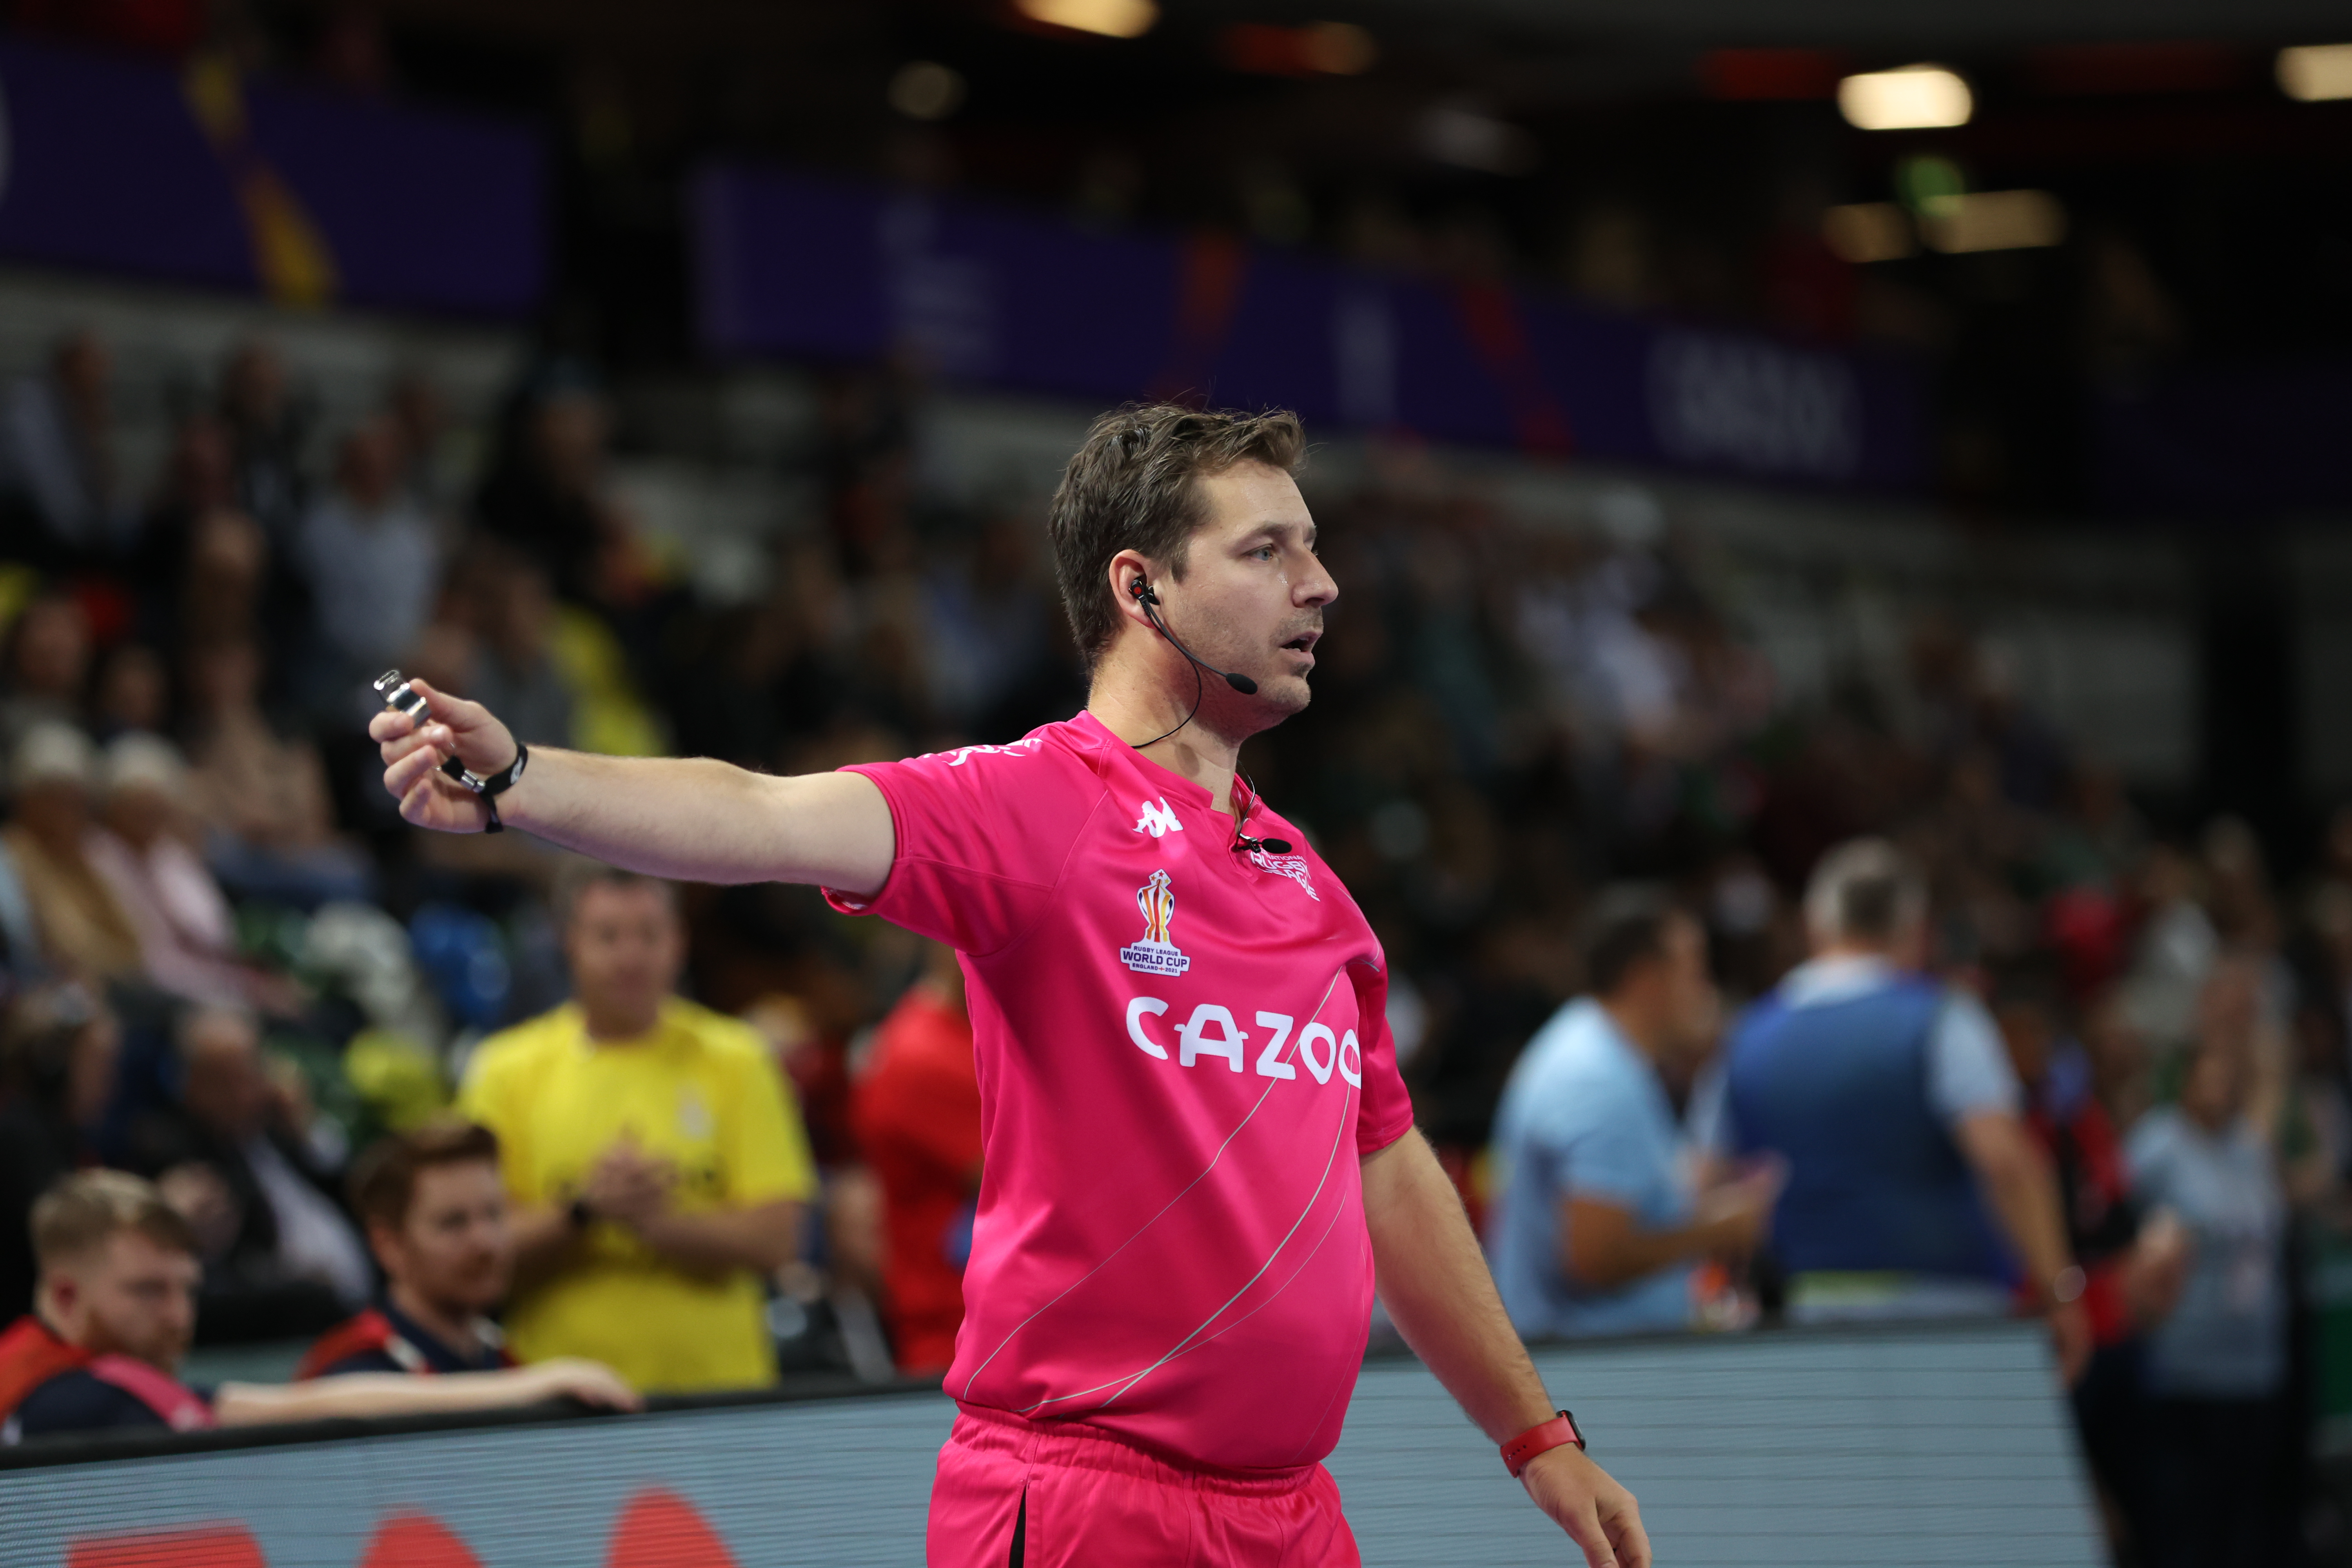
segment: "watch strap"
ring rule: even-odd
[[[523,774],[529,757],[528,746],[518,738],[516,756],[505,768],[488,775],[474,774],[456,757],[447,758],[440,766],[440,772],[474,794],[493,797],[509,789]]]
[[[1555,1447],[1572,1444],[1581,1451],[1586,1449],[1586,1442],[1569,1410],[1561,1409],[1551,1418],[1530,1428],[1500,1446],[1500,1452],[1509,1474],[1515,1479],[1518,1478],[1528,1462],[1540,1454]]]
[[[468,770],[455,757],[448,758],[440,765],[440,771],[462,787],[482,797],[488,812],[485,832],[495,833],[503,832],[503,825],[497,808],[496,797],[509,789],[522,776],[529,756],[527,744],[518,738],[516,756],[504,769],[488,775],[478,775]]]

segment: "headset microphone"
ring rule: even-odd
[[[1216,675],[1242,695],[1254,695],[1258,689],[1254,679],[1243,675],[1220,670],[1207,665],[1175,637],[1155,611],[1160,600],[1146,580],[1139,576],[1131,581],[1129,591],[1156,629],[1194,667],[1196,674],[1196,695],[1193,709],[1179,725],[1143,745],[1154,744],[1184,727],[1198,711],[1202,695],[1202,672]],[[1236,851],[1265,851],[1278,855],[1288,854],[1293,847],[1282,838],[1251,838],[1242,829],[1247,825],[1244,812],[1232,847]]]
[[[1171,729],[1136,747],[1139,751],[1180,731],[1197,715],[1204,692],[1202,671],[1217,675],[1240,694],[1252,695],[1257,691],[1256,682],[1245,676],[1214,669],[1197,658],[1175,637],[1157,613],[1158,598],[1147,582],[1139,576],[1132,580],[1129,591],[1143,609],[1151,625],[1195,668],[1195,701],[1184,720]]]
[[[1244,695],[1255,695],[1258,689],[1255,680],[1244,675],[1223,671],[1205,664],[1175,637],[1157,613],[1156,608],[1160,602],[1148,582],[1139,577],[1133,581],[1129,591],[1143,608],[1148,618],[1167,640],[1199,670],[1219,677],[1236,691]]]

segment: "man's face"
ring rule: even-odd
[[[201,1267],[190,1254],[161,1245],[141,1231],[121,1231],[81,1257],[67,1260],[51,1270],[45,1287],[60,1331],[79,1348],[93,1354],[124,1354],[167,1373],[175,1373],[192,1337]]]
[[[397,1231],[379,1226],[370,1229],[375,1254],[393,1282],[445,1312],[476,1315],[491,1310],[505,1296],[511,1278],[514,1254],[505,1193],[494,1163],[472,1160],[426,1166],[419,1171],[405,1221]]]
[[[647,1026],[662,1001],[674,990],[685,959],[683,933],[667,889],[652,883],[591,882],[580,895],[566,932],[566,946],[575,993],[591,1018],[642,1019]]]
[[[1207,518],[1190,537],[1181,582],[1158,584],[1173,632],[1211,666],[1247,676],[1258,684],[1255,697],[1238,698],[1212,679],[1210,701],[1222,706],[1237,700],[1256,709],[1264,724],[1274,722],[1307,706],[1315,644],[1322,634],[1324,610],[1338,595],[1337,586],[1315,553],[1317,528],[1291,475],[1265,464],[1244,461],[1220,474],[1198,479]]]

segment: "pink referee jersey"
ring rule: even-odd
[[[1385,959],[1361,911],[1297,831],[1237,789],[1250,837],[1290,840],[1292,854],[1235,847],[1235,829],[1203,788],[1150,762],[1086,712],[1015,742],[857,768],[885,794],[898,837],[889,881],[870,901],[828,893],[838,909],[876,914],[957,947],[966,973],[982,1112],[983,1178],[964,1288],[966,1310],[946,1389],[961,1402],[1039,1419],[1075,1418],[1186,1463],[1237,1468],[1288,1468],[1320,1460],[1336,1444],[1368,1335],[1374,1278],[1357,1160],[1403,1135],[1412,1118],[1384,1020]]]

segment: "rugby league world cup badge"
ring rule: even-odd
[[[1168,870],[1156,869],[1136,894],[1138,906],[1144,921],[1145,933],[1141,940],[1119,950],[1118,957],[1127,967],[1141,973],[1170,976],[1184,974],[1192,960],[1169,940],[1176,903]]]

